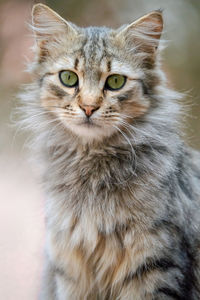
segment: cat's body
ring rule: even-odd
[[[43,5],[36,5],[33,13],[35,25],[39,24],[38,37],[38,56],[33,72],[37,78],[34,83],[22,97],[27,103],[28,122],[35,132],[34,146],[38,148],[44,169],[44,188],[47,194],[46,215],[46,265],[41,293],[41,300],[156,300],[169,299],[196,300],[200,298],[200,154],[185,147],[179,136],[176,122],[179,108],[175,101],[179,95],[167,88],[155,54],[162,27],[162,18],[159,12],[152,13],[129,26],[116,31],[103,28],[80,29],[67,23]],[[78,75],[79,81],[72,87],[62,85],[59,81],[58,71],[71,70]],[[126,79],[115,77],[114,87],[122,79],[121,88],[114,89],[107,86],[114,83],[107,79],[114,74],[123,74]],[[143,32],[137,31],[142,26]],[[132,45],[130,38],[135,38]],[[76,80],[73,73],[71,79]],[[131,37],[130,30],[135,34]]]
[[[139,149],[141,157],[137,162],[142,167],[144,159],[151,164],[152,170],[145,169],[142,177],[138,178],[132,174],[131,164],[123,158],[124,154],[121,144],[118,150],[116,145],[103,145],[103,149],[74,149],[66,146],[59,149],[48,171],[46,180],[54,192],[48,199],[47,246],[51,267],[51,272],[55,272],[55,277],[59,288],[58,299],[171,299],[199,299],[199,294],[194,287],[199,285],[194,273],[199,268],[197,259],[199,224],[199,190],[195,185],[199,180],[199,171],[196,165],[197,161],[184,164],[185,157],[192,157],[187,152],[177,151],[172,161],[165,164],[165,159],[168,149],[157,146],[153,149],[140,145]],[[58,165],[62,170],[63,176],[62,180],[51,175],[56,173]],[[50,282],[45,283],[45,290],[52,286],[53,282],[51,277]],[[163,170],[158,172],[157,162]],[[189,179],[191,175],[196,178],[195,181]],[[150,163],[155,157],[155,165]],[[109,164],[105,174],[104,167]],[[54,284],[54,291],[58,290]],[[49,295],[45,299],[51,299]],[[59,162],[56,166],[55,161]]]

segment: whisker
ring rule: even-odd
[[[19,131],[30,129],[32,129],[34,123],[34,119],[35,119],[39,116],[45,115],[48,113],[46,112],[41,112],[34,115],[32,113],[30,117],[29,114],[27,117],[22,120],[22,118],[19,122],[18,120],[18,125],[17,125],[15,133],[12,139],[12,142],[11,147],[14,147],[14,144],[16,140],[17,134],[18,136]],[[28,113],[30,114],[31,112],[29,109]],[[32,122],[29,121],[32,119]],[[41,120],[40,123],[41,125]],[[19,111],[18,112],[19,114]]]
[[[146,145],[147,144],[153,151],[153,149],[150,139],[151,139],[151,135],[145,131],[142,130],[129,124],[129,123],[122,121],[124,123],[124,127],[125,125],[127,130],[128,130],[127,127],[129,127],[135,132],[139,131],[138,132],[142,135],[143,144],[145,140]]]
[[[133,116],[125,114],[120,113],[120,116],[130,118],[134,119],[133,118]]]
[[[119,131],[122,135],[124,138],[128,143],[131,149],[132,157],[133,161],[133,165],[135,166],[133,171],[135,174],[136,166],[136,154],[132,144],[131,143],[130,139],[129,139],[125,133],[119,129],[119,127],[115,125],[112,125],[113,127],[117,129],[117,131]]]

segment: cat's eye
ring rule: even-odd
[[[59,73],[59,77],[62,84],[68,87],[75,87],[78,83],[78,77],[76,73],[72,71],[68,70],[64,70]]]
[[[105,84],[105,88],[109,90],[112,90],[113,91],[121,89],[125,84],[126,82],[126,77],[122,75],[118,74],[112,74],[114,75],[110,75],[107,79]]]

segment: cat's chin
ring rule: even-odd
[[[96,125],[97,124],[83,123],[81,124],[71,124],[67,126],[75,135],[82,138],[82,139],[86,141],[99,140],[103,139],[104,137],[108,137],[110,136],[114,133],[114,129],[113,131],[112,127]]]

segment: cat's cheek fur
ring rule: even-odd
[[[130,123],[134,122],[134,119],[138,119],[136,118],[143,116],[146,112],[147,114],[149,107],[150,109],[150,103],[148,100],[144,101],[134,101],[134,100],[127,103],[123,106],[122,115],[129,116],[125,118],[128,123]]]

